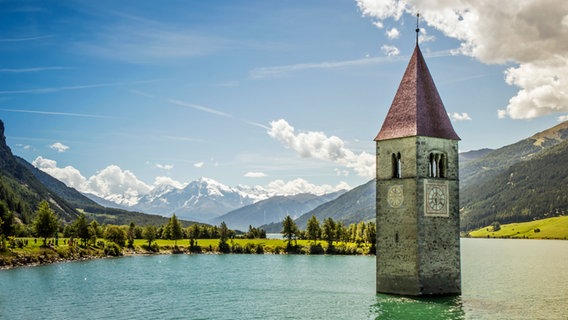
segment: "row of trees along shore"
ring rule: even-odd
[[[78,252],[82,249],[88,249],[100,255],[121,255],[125,252],[157,252],[165,250],[175,253],[201,253],[208,252],[231,253],[271,253],[330,254],[375,254],[376,227],[373,222],[362,222],[347,226],[330,218],[325,218],[321,224],[314,215],[309,220],[305,230],[300,230],[289,215],[282,220],[282,239],[268,239],[265,230],[250,226],[247,232],[239,232],[229,229],[224,221],[218,226],[202,224],[193,224],[184,228],[174,213],[166,225],[156,226],[152,225],[137,226],[133,223],[121,226],[113,225],[101,225],[95,220],[89,220],[83,212],[72,224],[63,224],[52,209],[47,201],[41,201],[31,224],[25,225],[15,220],[5,205],[0,201],[0,252],[5,252],[11,249],[22,249],[29,245],[31,237],[35,245],[40,238],[42,248],[49,249],[66,246]],[[68,258],[69,254],[58,250],[53,250]]]

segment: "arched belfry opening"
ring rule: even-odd
[[[376,201],[377,249],[376,253],[377,292],[404,295],[444,295],[461,293],[461,277],[459,223],[458,136],[454,130],[420,49],[417,37],[417,43],[386,117],[376,138]]]
[[[429,172],[428,176],[434,178],[445,178],[446,174],[446,169],[447,163],[445,154],[440,152],[431,152],[429,156],[428,171]]]
[[[401,178],[402,176],[402,168],[401,153],[399,152],[397,153],[393,153],[392,156],[392,178]]]

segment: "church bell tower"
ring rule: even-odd
[[[461,293],[459,209],[458,144],[460,139],[454,130],[428,69],[417,42],[414,51],[381,129],[376,138],[376,205],[377,247],[376,261],[377,277],[377,292],[404,295],[436,295]]]

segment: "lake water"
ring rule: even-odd
[[[568,241],[462,239],[462,296],[431,299],[418,299],[375,294],[375,257],[360,256],[242,255],[169,255],[139,256],[59,264],[0,271],[0,319],[7,319],[568,319]]]

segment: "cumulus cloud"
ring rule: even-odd
[[[118,203],[132,205],[137,203],[139,195],[148,193],[152,188],[136,178],[134,173],[128,170],[123,170],[118,166],[114,165],[110,165],[98,172],[87,180],[85,188],[87,190],[91,190],[97,195],[101,196],[106,199]]]
[[[449,37],[460,41],[460,46],[454,52],[473,57],[484,63],[513,63],[505,72],[505,79],[508,84],[519,88],[517,94],[509,100],[508,105],[497,113],[501,117],[509,117],[515,119],[527,119],[555,113],[564,113],[568,111],[568,40],[568,2],[564,0],[554,0],[544,1],[536,0],[518,1],[514,0],[494,1],[456,0],[356,0],[363,16],[372,17],[377,25],[382,26],[385,19],[400,20],[403,13],[415,14],[419,8],[422,21]]]
[[[261,172],[248,172],[243,176],[253,178],[260,178],[268,176],[265,173]]]
[[[45,172],[55,178],[63,182],[68,186],[76,189],[81,191],[87,180],[77,169],[71,166],[67,166],[62,168],[57,166],[57,161],[48,159],[38,156],[32,163],[35,167]]]
[[[275,194],[284,195],[289,195],[305,193],[310,193],[320,195],[337,191],[342,190],[350,190],[351,188],[346,182],[340,182],[337,186],[326,185],[328,184],[320,185],[316,185],[309,182],[303,179],[300,178],[286,182],[282,180],[276,180],[269,183],[266,188],[270,192]]]
[[[468,113],[462,112],[464,113],[460,113],[455,112],[451,113],[448,113],[448,114],[453,121],[461,121],[472,120]]]
[[[52,149],[56,150],[56,151],[61,153],[67,151],[69,148],[70,147],[59,142],[57,142],[49,146]]]
[[[270,128],[267,133],[272,137],[280,142],[286,147],[292,149],[304,158],[313,158],[333,162],[354,170],[360,176],[369,178],[374,175],[375,163],[375,157],[365,152],[357,154],[345,147],[345,143],[339,138],[335,136],[328,137],[322,132],[296,132],[294,128],[283,119],[270,122]]]
[[[400,54],[400,50],[396,47],[391,45],[383,45],[381,48],[381,50],[385,55],[390,56],[397,56]]]
[[[561,116],[560,116],[557,118],[559,122],[561,122],[568,121],[568,115],[563,115]]]
[[[389,39],[397,39],[400,35],[400,33],[398,29],[396,28],[391,28],[391,29],[386,31],[385,33]]]
[[[103,198],[120,204],[133,205],[137,203],[139,195],[148,193],[152,188],[141,181],[129,170],[123,170],[119,167],[115,165],[111,165],[100,171],[88,178],[84,177],[77,169],[71,166],[67,166],[62,168],[58,166],[56,161],[44,158],[39,156],[31,163],[36,167],[63,182],[68,186],[76,189],[82,192],[91,193]]]

